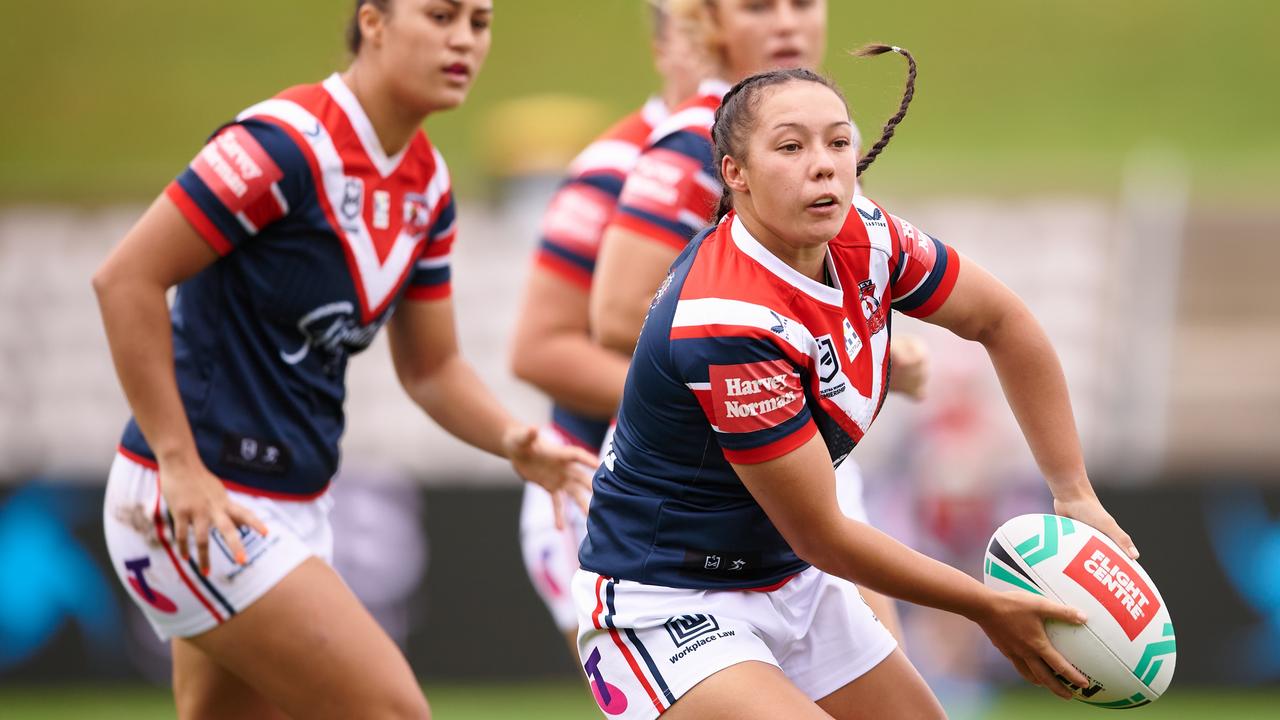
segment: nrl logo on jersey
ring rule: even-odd
[[[860,300],[864,316],[867,321],[869,333],[873,335],[883,329],[886,324],[886,318],[877,293],[877,288],[873,280],[869,279],[859,282]]]

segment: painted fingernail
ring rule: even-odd
[[[211,574],[211,566],[206,565],[201,568],[201,574],[207,577]]]
[[[242,550],[237,552],[235,559],[236,559],[237,564],[244,565],[247,561],[247,557],[245,551]]]

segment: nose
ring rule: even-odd
[[[793,5],[792,0],[779,0],[776,6],[774,25],[775,32],[781,35],[787,35],[796,32],[798,27],[799,15],[798,11]]]
[[[810,170],[812,177],[816,180],[826,180],[834,176],[836,171],[836,158],[830,148],[825,147],[821,147],[814,152],[811,164]]]
[[[448,46],[452,49],[465,52],[473,48],[476,43],[476,35],[469,18],[460,15],[449,30],[447,37]]]

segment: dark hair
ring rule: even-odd
[[[352,55],[359,54],[363,39],[359,24],[359,11],[363,5],[370,4],[383,13],[388,13],[390,9],[390,0],[355,0],[355,8],[347,27],[346,34],[347,48]]]
[[[712,133],[717,171],[718,175],[725,156],[742,157],[746,135],[754,124],[761,93],[765,88],[797,81],[814,82],[829,88],[848,106],[842,92],[831,80],[809,70],[799,68],[762,72],[744,79],[732,87],[716,110]],[[905,94],[898,111],[887,123],[880,138],[857,164],[858,176],[874,161],[892,137],[896,127],[904,117],[914,93],[914,83],[916,76],[916,64],[910,53],[904,49],[885,45],[869,45],[853,53],[858,56],[872,56],[891,51],[901,53],[909,62],[909,71]],[[715,218],[716,223],[732,209],[731,191],[720,177],[723,187]]]
[[[647,5],[649,9],[650,18],[651,38],[655,41],[661,42],[665,37],[668,28],[670,20],[665,8],[665,0],[647,0]]]
[[[897,112],[885,125],[880,138],[858,163],[857,170],[859,176],[875,159],[888,143],[893,136],[897,125],[903,120],[914,94],[914,86],[917,75],[917,65],[911,53],[905,49],[899,47],[880,44],[871,44],[851,53],[857,57],[869,57],[878,55],[888,52],[895,52],[905,57],[908,63],[908,73],[903,97]]]

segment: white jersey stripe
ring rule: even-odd
[[[380,261],[362,214],[357,213],[354,218],[338,217],[349,179],[345,174],[345,166],[326,128],[315,116],[297,103],[281,99],[271,99],[248,108],[236,118],[242,120],[255,116],[267,116],[288,124],[300,133],[309,145],[317,161],[321,175],[318,179],[340,226],[333,228],[347,244],[355,261],[358,279],[369,307],[364,309],[371,314],[390,298],[405,270],[416,258],[421,240],[401,230],[384,262]],[[428,190],[435,186],[444,167],[440,164]],[[447,173],[443,179],[447,187]]]

